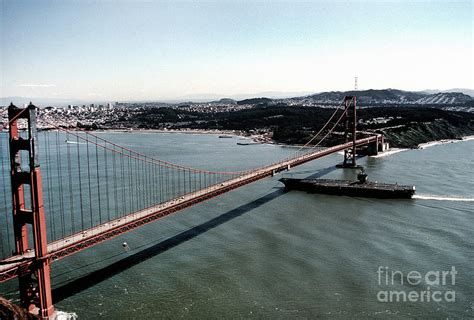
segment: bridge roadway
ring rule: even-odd
[[[298,157],[272,164],[268,166],[259,168],[239,176],[199,190],[160,204],[133,213],[72,235],[48,244],[48,256],[51,262],[73,254],[109,239],[174,213],[191,206],[250,183],[302,164],[352,147],[352,142],[343,144],[305,154]],[[0,262],[0,283],[12,279],[25,272],[34,260],[35,254],[33,249],[24,254],[13,256]],[[378,135],[356,140],[356,145],[361,146],[377,141]]]

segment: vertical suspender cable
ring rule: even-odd
[[[152,203],[153,205],[157,203],[158,203],[157,198],[156,190],[157,188],[157,180],[156,169],[157,169],[155,164],[151,164],[152,178],[151,176],[152,186]]]
[[[7,204],[7,183],[5,175],[6,169],[5,171],[4,160],[4,155],[9,155],[8,144],[7,142],[5,145],[7,150],[4,154],[3,149],[2,136],[0,135],[0,149],[1,153],[0,156],[1,164],[2,180],[4,200],[4,207],[6,226],[7,236],[8,250],[11,251],[12,249],[10,237],[10,230],[8,218],[9,212]],[[3,243],[2,246],[2,257],[4,257],[3,254]],[[0,134],[3,132],[3,127],[0,131]]]
[[[158,186],[159,190],[158,191],[158,197],[159,201],[157,202],[161,203],[162,201],[162,193],[163,189],[162,184],[162,172],[161,165],[158,165],[158,182],[159,180]]]
[[[151,202],[151,193],[152,185],[150,182],[151,177],[149,173],[149,164],[146,160],[145,162],[143,162],[144,167],[145,177],[144,175],[146,193],[146,197],[145,201],[146,207],[149,207]]]
[[[72,233],[75,233],[75,229],[74,208],[73,194],[72,177],[72,167],[71,162],[69,134],[67,131],[66,135],[67,161],[68,180],[69,186],[69,195],[71,222],[71,229]]]
[[[134,199],[132,190],[131,173],[131,159],[132,158],[128,157],[128,166],[127,170],[128,180],[128,195],[130,198],[130,207],[129,212],[132,212],[133,210],[133,206],[134,202],[133,199]]]
[[[139,171],[139,162],[136,158],[135,160],[135,175],[134,173],[135,181],[135,189],[137,193],[136,194],[136,202],[137,200],[136,207],[136,211],[140,210],[140,190]]]
[[[102,219],[101,202],[100,189],[101,185],[100,183],[99,162],[98,143],[97,137],[96,136],[95,146],[95,150],[96,150],[95,154],[96,160],[96,180],[97,186],[98,202],[99,222],[99,224],[102,224]]]
[[[114,202],[114,206],[115,218],[117,218],[118,214],[118,193],[117,180],[118,180],[116,164],[116,155],[115,144],[113,147],[113,151],[114,150],[112,154],[113,160],[112,159],[113,165],[113,180]]]
[[[135,176],[136,178],[137,198],[137,211],[141,210],[144,197],[143,196],[143,188],[141,180],[142,180],[141,168],[141,164],[142,164],[140,160],[136,159],[136,172]]]
[[[126,214],[127,202],[127,198],[125,196],[125,188],[126,188],[125,184],[124,161],[124,156],[120,156],[119,159],[120,159],[121,175],[121,180],[120,187],[122,191],[121,195],[121,207],[123,211],[123,214]],[[122,213],[119,215],[122,216]]]
[[[56,208],[54,204],[53,198],[52,175],[53,166],[52,165],[52,160],[50,144],[51,137],[51,133],[49,132],[44,134],[45,138],[46,152],[45,150],[46,160],[46,175],[48,182],[47,181],[48,189],[48,200],[49,208],[48,217],[50,222],[51,234],[52,240],[56,240],[56,225],[55,221],[56,215]]]
[[[170,169],[165,167],[166,173],[166,202],[169,199],[171,191],[170,178]]]
[[[170,170],[170,181],[172,190],[171,191],[170,195],[170,199],[172,199],[176,197],[176,185],[175,187],[176,182],[175,175],[177,170],[173,168],[171,169]]]
[[[87,166],[88,176],[87,174],[88,180],[88,187],[89,201],[90,221],[91,227],[93,227],[94,223],[92,205],[92,194],[91,177],[90,162],[89,143],[89,139],[86,143],[87,151]]]
[[[109,175],[108,173],[109,169],[109,165],[107,157],[107,150],[108,149],[104,148],[104,166],[106,185],[106,198],[107,218],[109,222],[111,219],[110,212],[110,208],[109,181]],[[105,142],[104,145],[106,147],[107,142]]]
[[[65,234],[65,230],[64,211],[64,199],[63,201],[64,194],[62,188],[62,169],[60,153],[60,146],[59,133],[57,130],[56,135],[56,145],[57,167],[57,171],[59,182],[59,189],[60,197],[59,195],[60,203],[61,227],[62,234],[62,238],[64,238]]]
[[[187,170],[183,169],[183,194],[186,194],[186,171]]]
[[[80,148],[79,139],[76,135],[77,156],[78,171],[79,183],[79,192],[80,202],[81,222],[81,226],[83,231],[85,229],[84,214],[83,203],[82,186],[82,182],[81,165],[80,158],[81,160],[80,152]]]

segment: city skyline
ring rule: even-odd
[[[472,18],[473,6],[471,2],[437,3],[399,1],[394,3],[360,2],[311,2],[307,3],[241,2],[98,2],[89,2],[1,1],[1,62],[0,97],[20,96],[57,99],[104,100],[170,100],[196,96],[235,96],[264,92],[316,92],[354,89],[354,75],[359,77],[359,90],[392,88],[417,91],[429,89],[473,88],[473,46]]]

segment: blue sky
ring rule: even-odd
[[[376,1],[286,2],[260,1],[180,2],[146,1],[1,1],[0,57],[1,63],[0,96],[15,96],[112,100],[171,99],[189,95],[214,94],[223,96],[270,91],[303,92],[353,89],[354,76],[359,76],[359,89],[391,87],[410,90],[463,88],[474,88],[473,35],[473,1],[457,2]]]

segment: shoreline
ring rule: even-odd
[[[238,137],[250,137],[245,135],[245,133],[237,130],[229,130],[207,129],[167,129],[169,130],[161,129],[101,129],[97,130],[90,130],[96,132],[103,132],[132,133],[172,133],[195,134],[199,134],[222,135],[230,135]]]
[[[239,130],[204,129],[100,129],[98,130],[88,130],[97,133],[109,133],[107,132],[115,133],[169,133],[194,134],[223,136],[230,136],[228,138],[238,138],[241,140],[250,140],[254,143],[248,145],[261,144],[267,144],[293,148],[312,148],[312,146],[303,147],[305,144],[289,144],[278,142],[266,135],[262,134],[252,134]],[[474,135],[467,135],[457,139],[443,139],[430,141],[418,144],[416,147],[410,148],[403,148],[393,147],[381,154],[369,157],[376,158],[382,158],[397,153],[409,150],[423,150],[434,146],[451,143],[456,143],[474,140]]]
[[[474,140],[474,135],[470,135],[468,136],[464,136],[459,139],[444,139],[435,141],[431,141],[419,144],[418,145],[416,149],[420,149],[422,150],[431,147],[444,144],[452,143],[456,143]]]
[[[249,145],[258,144],[268,144],[277,145],[279,144],[264,134],[252,134],[239,130],[231,130],[209,129],[143,129],[102,129],[98,130],[94,130],[94,132],[101,133],[113,132],[124,133],[176,133],[196,135],[213,135],[218,136],[221,138],[239,138],[239,140],[250,140],[254,142]],[[286,146],[292,146],[291,144]],[[298,147],[297,145],[292,147]]]
[[[456,143],[474,140],[474,135],[467,135],[469,136],[464,136],[459,139],[448,139],[436,140],[418,144],[416,148],[399,148],[395,147],[388,150],[382,153],[377,155],[371,156],[369,157],[376,158],[380,158],[392,155],[401,152],[412,150],[423,150],[432,147],[445,144],[452,143]]]

